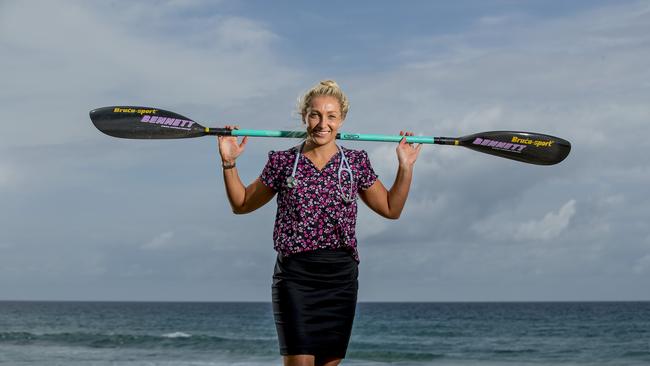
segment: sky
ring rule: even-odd
[[[359,207],[360,301],[595,301],[650,300],[650,139],[650,1],[392,1],[138,1],[0,1],[0,125],[0,300],[265,301],[269,301],[274,259],[272,236],[276,201],[248,215],[233,215],[225,195],[214,138],[152,141],[116,139],[97,132],[87,116],[92,108],[114,105],[143,105],[174,111],[213,128],[233,123],[251,129],[301,129],[295,109],[298,96],[321,79],[336,79],[352,103],[343,129],[347,132],[393,134],[403,129],[430,136],[460,136],[487,130],[535,131],[562,137],[572,142],[572,154],[558,166],[534,166],[450,146],[424,146],[417,162],[409,198],[400,220],[385,220],[363,207]],[[237,163],[243,181],[252,182],[261,172],[269,151],[290,148],[295,140],[252,138]],[[383,184],[391,186],[397,167],[394,143],[346,142],[342,146],[366,150]]]

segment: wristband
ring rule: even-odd
[[[230,164],[226,164],[222,162],[222,167],[224,170],[231,169],[236,167],[236,163],[234,162]]]

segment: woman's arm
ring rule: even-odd
[[[223,175],[226,193],[234,214],[243,214],[251,212],[259,208],[271,200],[275,194],[273,190],[267,186],[258,178],[246,188],[239,177],[235,164],[237,157],[243,153],[247,140],[245,136],[240,145],[235,136],[218,136],[219,151],[222,159]],[[226,126],[227,129],[236,129],[236,126]]]
[[[380,180],[376,180],[374,184],[367,189],[360,192],[360,196],[363,202],[375,212],[384,217],[391,219],[398,219],[400,216],[408,196],[413,174],[413,167],[421,148],[421,143],[416,147],[406,143],[406,139],[402,139],[396,149],[399,163],[395,180],[390,190],[386,190]],[[412,136],[414,133],[400,131],[400,135],[407,136]]]
[[[245,214],[254,211],[270,201],[274,197],[275,193],[272,189],[268,187],[258,178],[248,186],[244,187],[234,167],[233,169],[224,170],[224,180],[227,194],[233,213],[238,214]]]

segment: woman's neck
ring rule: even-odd
[[[321,159],[328,159],[334,154],[338,152],[338,149],[334,141],[331,142],[325,145],[317,145],[313,144],[310,140],[306,140],[303,149],[303,153],[308,153],[310,156]]]

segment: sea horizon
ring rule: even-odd
[[[640,300],[361,300],[356,303],[361,304],[361,303],[378,304],[462,304],[466,303],[470,304],[474,303],[478,304],[501,303],[576,303],[650,303],[650,299],[642,299]],[[133,300],[115,300],[71,299],[0,299],[0,302],[56,302],[103,303],[198,303],[270,303],[270,301],[260,300],[141,300],[137,299]]]
[[[345,364],[372,366],[394,365],[407,366],[441,365],[445,366],[568,365],[638,366],[650,364],[650,301],[636,301],[416,302],[359,302]],[[58,365],[137,366],[152,365],[205,366],[281,364],[271,302],[255,301],[172,301],[0,300],[0,364],[33,366]]]

